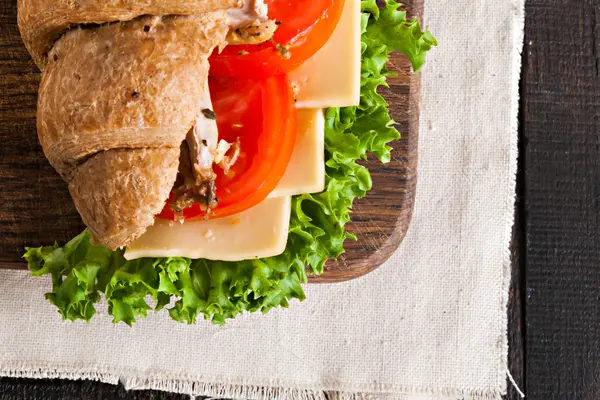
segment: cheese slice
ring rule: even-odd
[[[358,105],[360,100],[361,41],[361,34],[360,29],[361,23],[360,0],[346,0],[340,20],[334,32],[328,41],[317,53],[289,75],[291,80],[297,88],[296,103],[297,108],[319,108],[353,106]]]
[[[228,261],[233,261],[274,256],[282,253],[286,247],[291,209],[291,200],[289,196],[267,199],[256,206],[233,216],[211,220],[189,221],[182,224],[175,222],[157,219],[155,225],[150,227],[142,236],[127,247],[124,256],[128,260],[146,257],[178,257],[199,258]]]
[[[305,193],[316,193],[324,190],[325,180],[324,139],[324,119],[323,110],[319,109],[300,109],[298,112],[298,134],[296,143],[289,163],[285,173],[275,189],[268,197],[273,197],[297,195]]]

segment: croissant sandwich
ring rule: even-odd
[[[201,111],[211,107],[206,101],[209,56],[215,47],[225,45],[228,29],[226,10],[243,7],[242,0],[150,1],[145,0],[117,1],[91,0],[77,1],[19,0],[19,25],[25,43],[43,74],[39,91],[37,123],[39,138],[46,157],[68,184],[72,199],[96,242],[112,249],[125,246],[143,233],[163,207],[177,179],[182,144],[188,136],[197,160],[195,172],[201,194],[210,190],[213,177],[210,160],[202,160],[202,154],[211,154],[201,147],[216,147],[216,138]]]
[[[194,322],[199,314],[220,323],[244,311],[265,311],[304,296],[301,284],[307,281],[307,270],[319,275],[326,261],[342,254],[353,199],[364,196],[371,186],[368,170],[357,162],[372,153],[385,163],[390,157],[389,142],[398,137],[384,99],[375,91],[389,73],[384,65],[393,49],[405,53],[416,70],[423,64],[426,51],[436,44],[435,39],[392,0],[381,9],[371,0],[18,0],[18,22],[24,43],[42,74],[38,97],[37,131],[45,156],[68,185],[71,197],[87,229],[64,247],[50,246],[28,249],[25,258],[36,275],[53,274],[53,291],[46,295],[66,319],[90,319],[103,292],[114,320],[129,323],[146,314],[148,296],[155,300],[156,311],[176,300],[169,312],[176,321]]]

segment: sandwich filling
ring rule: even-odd
[[[386,84],[387,64],[391,51],[399,51],[408,57],[415,71],[422,66],[426,53],[437,41],[392,0],[386,0],[382,9],[375,0],[332,0],[297,2],[269,0],[269,14],[278,26],[272,41],[259,46],[229,46],[210,58],[209,90],[199,88],[212,96],[191,106],[182,121],[196,121],[196,130],[190,132],[188,124],[173,148],[164,146],[137,154],[130,166],[153,161],[153,178],[166,168],[161,153],[180,156],[181,169],[171,172],[176,191],[182,187],[181,208],[189,204],[188,198],[217,204],[208,219],[201,213],[179,225],[169,203],[144,234],[125,248],[114,250],[93,244],[91,230],[83,232],[64,246],[29,248],[24,256],[33,275],[52,275],[52,290],[45,295],[66,320],[92,319],[103,296],[114,322],[133,323],[150,311],[166,308],[173,320],[193,324],[201,317],[220,324],[245,312],[265,312],[278,307],[287,307],[292,299],[304,300],[303,285],[311,274],[322,274],[326,262],[344,253],[344,240],[357,238],[345,230],[354,200],[365,196],[372,186],[371,176],[361,161],[371,155],[386,163],[391,158],[389,142],[399,138],[386,102],[377,89]],[[317,26],[319,21],[331,22],[336,32],[322,36],[322,43],[294,38],[288,25],[295,17]],[[344,7],[339,22],[333,18],[317,18],[310,12],[325,4]],[[93,162],[120,166],[132,152],[122,148],[109,161],[92,158]],[[123,184],[133,187],[143,181],[124,175]],[[273,41],[285,44],[288,57],[282,57]],[[275,17],[276,11],[288,13],[289,19]],[[211,181],[218,201],[211,197]],[[294,7],[303,7],[303,12],[295,12]],[[179,72],[171,68],[171,77]],[[291,80],[296,90],[292,95]]]
[[[196,204],[206,216],[210,215],[210,210],[218,206],[218,200],[215,181],[217,176],[212,168],[215,163],[227,174],[240,155],[241,145],[239,138],[231,143],[219,139],[217,124],[217,117],[213,109],[208,82],[206,82],[200,103],[200,108],[194,125],[189,131],[181,146],[180,166],[175,184],[168,202],[176,221],[181,222],[185,220],[183,210]],[[241,45],[258,44],[271,40],[277,28],[277,24],[273,21],[268,19],[268,6],[261,0],[246,0],[242,8],[232,8],[227,11],[226,20],[229,30],[227,37],[227,43],[231,45]]]

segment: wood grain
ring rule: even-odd
[[[0,181],[4,189],[0,192],[0,268],[25,268],[21,258],[25,246],[49,245],[55,242],[64,243],[84,229],[67,191],[67,186],[47,162],[38,143],[35,127],[36,94],[40,76],[22,43],[16,24],[16,1],[0,0],[0,142]],[[348,230],[359,237],[358,242],[346,241],[347,252],[335,262],[328,263],[325,275],[313,279],[314,282],[342,281],[363,275],[383,263],[399,245],[408,227],[412,211],[416,181],[418,109],[418,76],[411,75],[409,62],[405,58],[395,55],[390,66],[399,75],[390,79],[391,87],[383,92],[389,102],[392,116],[398,123],[403,136],[394,146],[392,162],[384,165],[371,158],[365,163],[372,172],[374,187],[367,197],[356,202],[353,214],[353,222],[348,225]],[[419,0],[408,6],[414,14],[421,15],[423,3]]]
[[[326,266],[326,271],[323,275],[311,278],[311,282],[326,283],[344,281],[362,276],[372,271],[385,262],[399,246],[405,235],[411,219],[415,196],[417,177],[417,166],[419,107],[419,74],[411,74],[409,63],[403,56],[393,56],[391,66],[399,75],[390,79],[390,88],[382,91],[389,103],[392,117],[397,123],[403,138],[393,144],[392,160],[384,165],[371,156],[366,163],[373,177],[373,188],[366,197],[355,202],[351,220],[346,229],[358,237],[358,241],[345,241],[346,253],[341,255],[336,261],[330,261]]]
[[[526,99],[523,112],[526,148],[523,154],[525,167],[526,255],[527,314],[526,319],[527,338],[526,345],[527,399],[600,399],[600,53],[600,3],[596,0],[529,0],[526,18],[524,94]]]
[[[0,400],[31,400],[35,399],[44,400],[189,400],[191,396],[187,395],[150,390],[126,390],[122,384],[116,385],[86,380],[32,379],[0,378]],[[209,399],[207,398],[197,397],[197,400]]]
[[[366,197],[355,202],[351,221],[347,226],[348,231],[356,235],[359,241],[345,241],[346,253],[328,263],[323,275],[311,278],[312,283],[328,283],[344,281],[357,278],[371,272],[385,262],[394,252],[403,240],[411,220],[415,197],[417,178],[420,77],[419,73],[413,73],[409,61],[404,56],[393,54],[388,67],[398,75],[388,78],[389,88],[380,91],[388,102],[391,115],[402,135],[401,139],[393,143],[392,158],[388,164],[382,164],[372,156],[365,163],[371,173],[373,181],[373,188]],[[403,1],[410,16],[423,17],[423,0]]]

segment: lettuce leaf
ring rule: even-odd
[[[354,199],[363,197],[371,189],[372,183],[369,171],[357,162],[372,154],[384,163],[390,160],[389,142],[401,137],[389,115],[387,102],[377,91],[378,86],[386,86],[386,76],[391,75],[386,66],[391,51],[398,50],[407,56],[416,70],[422,66],[427,51],[438,43],[428,30],[422,31],[418,20],[406,20],[406,14],[395,1],[387,0],[384,8],[380,10],[375,0],[361,0],[363,15],[361,21],[362,43],[361,94],[359,107],[329,108],[325,114],[326,188],[322,193],[296,196],[292,199],[292,210],[287,248],[283,254],[269,258],[230,262],[180,258],[147,258],[130,261],[124,260],[123,251],[113,251],[91,244],[89,234],[86,230],[62,247],[58,245],[26,249],[25,258],[33,276],[52,275],[52,290],[45,297],[57,307],[64,320],[90,320],[96,313],[96,306],[103,294],[114,323],[123,322],[130,325],[147,314],[150,310],[158,311],[166,307],[173,320],[192,324],[202,317],[220,325],[244,312],[267,312],[276,307],[287,307],[290,300],[306,298],[301,285],[307,282],[307,269],[312,274],[321,274],[328,259],[337,257],[344,252],[344,240],[357,238],[345,231]]]

